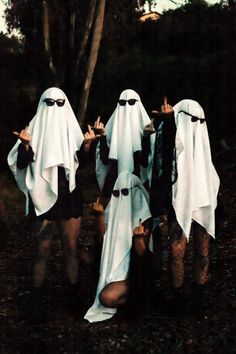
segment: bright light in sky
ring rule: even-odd
[[[172,1],[168,0],[156,0],[154,6],[152,7],[152,11],[155,11],[161,13],[170,9],[174,9],[178,7],[178,6],[173,3]],[[216,3],[219,3],[220,0],[205,0],[211,5],[212,5]],[[144,6],[144,8],[145,12],[149,12],[149,8],[147,2],[146,2]],[[185,1],[183,0],[175,0],[176,2],[177,3],[181,5],[185,3]]]
[[[4,32],[2,33],[7,34],[7,30],[4,15],[4,11],[6,7],[5,2],[6,4],[6,0],[0,0],[0,32]],[[22,37],[19,31],[15,30],[13,30],[10,35],[11,36],[15,36],[19,38],[21,38]]]
[[[7,32],[6,30],[5,19],[3,18],[4,16],[4,12],[5,6],[3,2],[3,0],[1,0],[0,3],[0,31],[5,33]]]

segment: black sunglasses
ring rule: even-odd
[[[51,98],[45,98],[44,101],[47,105],[48,106],[53,106],[55,103],[55,101],[58,107],[62,107],[64,105],[65,101],[65,99],[59,99],[55,100]]]
[[[128,104],[132,106],[133,105],[135,104],[137,100],[135,99],[131,99],[127,100],[123,99],[119,99],[118,102],[121,106],[125,106],[127,101],[128,103]]]
[[[130,188],[124,188],[120,190],[114,190],[112,191],[112,195],[117,198],[120,196],[120,192],[123,196],[127,196],[129,194],[129,190],[135,187],[136,187],[138,186],[134,186]]]
[[[191,116],[191,121],[193,122],[197,122],[199,120],[202,125],[205,121],[205,119],[203,118],[199,118],[195,116],[194,116],[189,113],[185,111],[182,110],[177,113],[183,113],[189,116]]]

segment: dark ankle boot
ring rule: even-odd
[[[41,323],[45,321],[45,310],[43,302],[43,287],[36,287],[32,288],[32,318],[33,322],[37,323]]]
[[[173,297],[173,304],[171,307],[171,311],[170,315],[177,317],[181,317],[185,315],[186,313],[185,307],[185,303],[183,287],[181,286],[182,287],[172,289]]]
[[[78,283],[74,283],[76,284],[69,284],[68,289],[68,290],[66,293],[66,305],[67,311],[71,313],[73,316],[77,317],[80,308],[79,303],[79,298]]]
[[[195,283],[193,285],[193,312],[194,316],[198,319],[203,319],[205,315],[204,303],[203,299],[204,285],[203,285]]]

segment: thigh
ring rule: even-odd
[[[71,218],[67,220],[66,219],[62,219],[58,222],[59,226],[63,239],[67,243],[72,247],[76,247],[77,242],[81,227],[81,217],[77,217],[79,218]]]
[[[205,228],[196,222],[194,222],[193,225],[193,243],[195,251],[200,254],[207,256],[208,254],[209,248],[210,236],[205,229]]]
[[[53,236],[55,233],[56,225],[54,221],[46,220],[47,219],[41,220],[37,220],[37,219],[31,223],[31,234],[34,242],[39,242],[43,241],[52,240]]]
[[[172,252],[178,253],[180,252],[181,253],[185,252],[186,244],[187,244],[187,240],[180,226],[177,221],[178,220],[174,220],[174,221],[170,223],[169,230],[170,248]]]

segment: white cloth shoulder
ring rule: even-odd
[[[63,91],[58,88],[53,87],[46,90],[42,95],[39,102],[36,114],[29,124],[28,131],[32,137],[31,146],[34,153],[34,161],[29,164],[27,168],[20,170],[16,167],[17,157],[17,153],[20,140],[18,140],[8,156],[8,164],[14,175],[20,189],[23,191],[28,199],[28,192],[32,199],[35,209],[36,215],[41,215],[50,209],[56,202],[58,195],[58,166],[64,167],[66,175],[69,182],[69,189],[71,193],[76,185],[75,174],[79,164],[76,153],[80,148],[84,139],[82,132],[68,100]],[[49,106],[44,102],[45,98],[58,99],[64,99],[65,103],[61,107],[56,104]],[[26,201],[26,213],[28,204]]]

